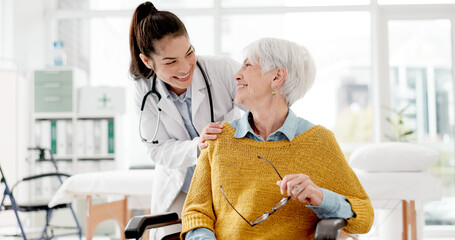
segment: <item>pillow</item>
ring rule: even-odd
[[[430,167],[439,157],[439,153],[429,148],[414,144],[399,142],[390,142],[386,143],[381,143],[364,146],[357,149],[352,153],[349,159],[349,163],[352,168],[355,168],[370,172],[409,172],[422,171]]]

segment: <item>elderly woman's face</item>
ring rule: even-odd
[[[274,75],[273,70],[263,74],[261,66],[257,65],[253,65],[247,58],[243,64],[241,68],[234,76],[237,83],[237,94],[235,100],[236,103],[241,104],[250,109],[252,107],[258,104],[267,102],[261,100],[272,97],[271,92],[272,92],[271,83],[273,79]]]

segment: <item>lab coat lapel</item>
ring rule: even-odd
[[[161,122],[166,123],[164,124],[169,123],[170,118],[171,119],[177,122],[181,127],[185,129],[184,123],[182,118],[178,110],[173,101],[167,98],[166,91],[163,89],[166,88],[166,87],[164,82],[160,80],[157,80],[156,87],[157,87],[157,91],[161,94],[161,99],[158,103],[157,106],[161,109],[164,114],[162,114],[162,118]]]
[[[192,85],[192,116],[193,124],[198,132],[201,132],[204,127],[209,123],[211,118],[210,111],[210,107],[208,98],[207,87],[202,74],[199,68],[197,67],[194,73]],[[211,84],[210,79],[208,79],[209,85]]]

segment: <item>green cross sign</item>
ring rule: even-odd
[[[103,108],[107,108],[106,107],[107,102],[110,102],[110,98],[109,100],[106,96],[106,94],[104,94],[103,98],[99,99],[102,103],[103,101]]]

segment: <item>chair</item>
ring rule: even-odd
[[[140,239],[145,231],[153,228],[157,228],[175,224],[181,223],[181,221],[176,213],[167,213],[160,215],[154,215],[136,216],[131,219],[125,229],[125,238],[130,239]],[[343,219],[324,219],[319,221],[316,228],[315,240],[334,240],[338,239],[339,231],[348,223]],[[164,237],[162,240],[170,240],[179,239],[180,233],[175,233]]]
[[[56,177],[61,185],[63,182],[62,177],[70,177],[70,175],[59,172],[56,162],[51,151],[47,149],[37,148],[33,148],[33,150],[40,150],[40,160],[44,161],[44,151],[48,150],[50,154],[50,160],[54,166],[56,171],[54,172],[42,174],[26,177],[17,182],[11,189],[9,187],[2,169],[0,165],[1,182],[4,186],[5,190],[0,205],[0,211],[13,210],[22,235],[23,239],[27,240],[27,237],[20,219],[18,212],[29,212],[46,211],[45,224],[39,239],[49,240],[55,237],[59,236],[72,235],[77,234],[81,240],[82,234],[82,230],[72,207],[71,203],[60,204],[51,208],[47,206],[49,202],[18,203],[13,194],[14,189],[20,184],[33,181],[33,180]],[[74,219],[77,231],[76,233],[69,233],[54,235],[53,229],[62,228],[66,228],[68,227],[51,226],[50,223],[54,210],[68,208],[71,212],[72,216]],[[8,196],[11,205],[7,205],[5,201]]]

